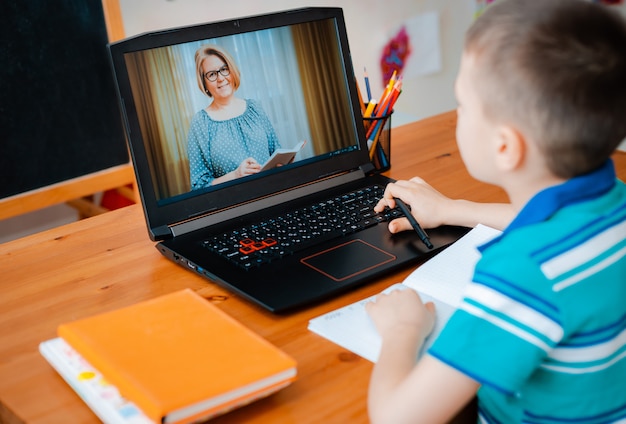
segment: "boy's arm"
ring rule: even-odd
[[[448,211],[447,225],[458,225],[472,228],[479,224],[482,224],[500,230],[504,230],[517,214],[510,203],[484,203],[474,202],[462,199],[452,200],[453,204]]]
[[[375,301],[365,306],[382,338],[382,348],[371,378],[368,397],[368,408],[372,423],[409,423],[421,422],[428,423],[447,422],[453,417],[475,396],[479,384],[460,372],[432,357],[425,355],[416,366],[415,361],[419,348],[432,329],[434,322],[434,305],[431,303],[424,305],[416,292],[412,290],[402,290],[379,296]]]
[[[460,199],[453,199],[446,197],[420,178],[415,177],[410,180],[400,180],[387,186],[384,196],[375,207],[375,211],[382,212],[386,206],[395,207],[394,197],[399,198],[411,206],[412,213],[420,224],[425,228],[432,228],[444,225],[458,225],[468,227],[474,227],[479,223],[502,230],[510,223],[516,213],[511,204],[507,203],[481,203]],[[390,222],[389,230],[393,233],[412,229],[405,217]]]
[[[464,374],[427,354],[407,374],[404,379],[392,384],[386,381],[393,369],[399,367],[396,356],[392,353],[381,355],[379,361],[375,364],[370,383],[368,398],[368,407],[371,424],[382,423],[424,423],[428,424],[447,423],[461,411],[465,405],[471,401],[479,388],[479,384]]]

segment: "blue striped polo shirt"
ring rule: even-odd
[[[478,393],[480,421],[488,423],[531,423],[544,424],[561,423],[592,424],[626,422],[626,184],[616,179],[613,163],[609,161],[598,170],[541,191],[530,200],[501,236],[481,247],[482,255],[461,304],[428,353],[482,383]]]

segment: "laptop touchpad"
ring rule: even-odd
[[[323,251],[305,258],[301,259],[302,263],[336,281],[342,281],[397,259],[395,256],[359,239],[348,242]]]

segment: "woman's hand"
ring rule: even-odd
[[[257,173],[261,170],[261,166],[254,158],[250,157],[242,161],[238,168],[234,171],[237,178]]]

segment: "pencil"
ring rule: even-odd
[[[377,103],[376,100],[371,99],[365,111],[364,116],[365,118],[369,118],[372,114],[375,108]]]
[[[391,94],[393,89],[396,82],[396,77],[397,73],[394,69],[394,71],[391,77],[386,85],[384,90],[378,103],[379,108],[374,112],[379,115],[380,115],[379,110]]]
[[[364,66],[364,77],[368,99],[367,100],[368,102],[372,100],[371,88],[370,86],[368,74],[366,69]]]
[[[408,207],[402,200],[398,198],[394,198],[397,205],[401,210],[408,220],[413,228],[417,233],[421,241],[430,249],[434,247],[430,241],[429,237],[425,232],[411,213]]]
[[[355,77],[356,90],[358,95],[358,98],[361,111],[361,114],[364,115],[366,107],[365,103],[364,103],[360,89],[358,82]]]

